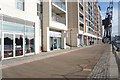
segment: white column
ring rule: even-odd
[[[40,43],[40,33],[39,35],[40,31],[39,21],[36,21],[35,24],[35,54],[41,53],[40,52],[40,46],[41,48]],[[38,20],[39,20],[39,19],[38,18]]]
[[[66,38],[65,31],[62,31],[61,36],[61,47],[62,49],[66,49]]]

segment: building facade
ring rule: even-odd
[[[0,53],[2,60],[7,59],[20,57],[37,54],[41,52],[42,51],[47,51],[54,50],[65,49],[66,47],[66,41],[67,23],[67,0],[48,0],[44,1],[40,0],[10,0],[12,1],[6,0],[0,0]],[[9,5],[8,3],[9,1]]]
[[[40,33],[40,20],[38,15],[37,14],[37,5],[38,1],[36,0],[4,0],[0,0],[0,6],[1,10],[0,11],[0,48],[0,53],[2,57],[2,59],[8,59],[12,58],[21,57],[29,55],[36,54],[40,52],[41,41],[40,38],[41,38]]]
[[[94,44],[99,43],[101,42],[102,36],[102,22],[100,8],[97,2],[98,1],[88,2],[90,1],[81,0],[77,0],[74,2],[68,2],[68,35],[69,35],[67,39],[67,44],[72,46],[73,47],[77,47],[85,45],[90,45],[94,43]]]
[[[43,43],[42,47],[43,51],[47,51],[61,49],[65,49],[66,47],[66,39],[67,23],[67,0],[48,0],[45,2],[43,2],[43,22],[42,31],[43,29],[42,33],[43,37],[42,38],[42,45]]]
[[[85,45],[90,45],[90,42],[99,43],[101,42],[102,32],[101,16],[100,9],[97,3],[98,2],[86,2],[81,0],[77,0],[73,2],[70,2],[66,0],[9,0],[0,0],[0,53],[2,60],[7,59],[22,57],[30,55],[38,54],[43,51],[49,51],[62,49],[66,49],[66,46],[69,45],[75,47],[77,47]]]

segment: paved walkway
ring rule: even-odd
[[[91,47],[92,46],[86,46],[82,47],[74,47],[61,50],[58,50],[46,52],[42,52],[38,54],[35,54],[22,57],[18,58],[15,58],[7,60],[3,60],[2,63],[2,67],[0,67],[0,70],[2,68],[3,69],[15,66],[27,63],[39,60],[45,59],[51,57],[57,56],[71,52],[81,49],[83,49]]]
[[[50,56],[41,60],[40,59],[42,58],[38,58],[41,56],[36,55],[39,57],[33,58],[34,60],[33,62],[32,59],[28,59],[29,62],[27,63],[17,64],[20,63],[21,63],[21,61],[17,61],[16,66],[14,62],[12,64],[12,60],[9,61],[10,62],[8,66],[8,64],[9,63],[5,61],[3,64],[3,66],[7,65],[5,68],[3,67],[2,73],[4,74],[2,76],[5,78],[87,78],[87,77],[90,73],[92,70],[94,66],[98,61],[103,53],[106,47],[108,47],[108,45],[103,45],[99,44],[101,45],[96,45],[83,48],[75,49],[73,51],[69,51],[69,50],[65,53],[59,53],[58,54],[62,54],[61,55],[52,57]],[[57,54],[57,53],[55,53],[54,54],[54,55]],[[36,59],[37,58],[39,59]],[[13,65],[15,66],[12,66]]]
[[[15,59],[7,60],[3,61],[3,77],[6,78],[27,78],[25,77],[34,78],[65,78],[65,80],[69,80],[69,78],[89,78],[89,80],[93,80],[93,78],[96,78],[98,80],[110,80],[108,79],[113,78],[117,79],[118,77],[118,70],[114,54],[112,54],[111,47],[112,46],[108,45],[100,44],[101,45],[87,46],[89,47],[79,48],[75,48],[63,50],[58,51],[50,52],[34,55],[32,56]]]
[[[113,79],[118,80],[118,75],[119,75],[118,71],[118,67],[116,62],[115,55],[112,53],[111,46],[110,44],[109,47],[107,47],[104,53],[96,65],[91,73],[88,78],[90,79],[88,80],[93,80],[93,78],[96,78],[98,80],[108,80]]]

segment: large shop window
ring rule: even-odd
[[[13,23],[14,22],[3,21],[3,27],[4,25],[3,30],[5,32],[11,32],[24,33],[24,28],[25,28],[23,24]]]
[[[35,43],[34,45],[35,33],[34,35],[35,31],[33,30],[35,30],[32,22],[27,22],[26,26],[25,24],[14,23],[14,22],[3,21],[3,26],[4,26],[2,31],[4,32],[15,33],[20,33],[24,34],[23,37],[25,38],[23,38],[25,41],[25,43],[23,44],[25,47],[24,51],[25,49],[25,54],[32,53],[36,52],[35,51]],[[4,44],[11,45],[13,44],[7,43]],[[11,54],[10,58],[12,56]],[[10,38],[11,40],[11,37]]]
[[[1,42],[2,32],[1,34],[2,30],[2,16],[0,14],[0,60],[1,62],[1,57],[2,57],[1,53],[2,49]]]
[[[34,37],[35,33],[34,35],[34,27],[32,26],[26,26],[25,35],[25,52],[26,54],[35,52],[35,48],[34,45],[35,47],[34,40],[35,38]]]

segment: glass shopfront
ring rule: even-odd
[[[61,47],[61,33],[60,32],[50,31],[50,50],[54,50],[62,48]]]
[[[25,54],[27,54],[35,52],[34,41],[34,27],[28,26],[26,26],[25,35]]]
[[[57,37],[50,37],[50,50],[60,49],[61,47],[61,38]]]
[[[3,55],[2,57],[3,59],[16,57],[23,56],[26,54],[34,53],[35,51],[34,43],[35,35],[34,23],[32,22],[30,22],[18,19],[7,19],[6,16],[4,21],[2,21],[2,27],[3,25],[2,32],[2,36],[3,34],[2,39],[1,37],[0,40],[1,38],[2,40],[2,46],[3,48],[1,50]]]
[[[0,59],[1,61],[2,53],[1,55],[2,51],[1,53],[2,49],[1,43],[2,31],[2,15],[0,15]]]

